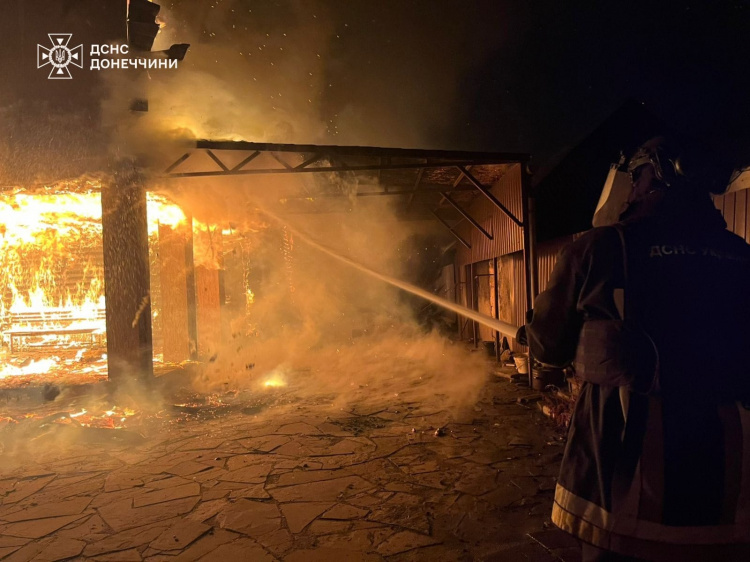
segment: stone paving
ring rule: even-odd
[[[0,559],[11,561],[97,560],[102,561],[231,561],[236,560],[300,562],[448,560],[580,561],[578,543],[549,524],[549,513],[563,443],[550,422],[533,407],[516,403],[531,392],[498,378],[488,382],[480,401],[467,413],[449,413],[427,403],[405,403],[350,409],[331,409],[313,401],[283,405],[252,414],[237,409],[220,416],[165,421],[161,429],[140,440],[96,439],[58,447],[53,443],[5,458],[0,473]],[[102,430],[116,437],[118,430]]]

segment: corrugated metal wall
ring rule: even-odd
[[[468,209],[469,214],[493,236],[493,240],[488,240],[483,234],[465,220],[455,230],[472,245],[470,250],[461,245],[457,254],[456,265],[462,265],[487,260],[521,250],[523,246],[523,238],[522,229],[485,197],[481,195]],[[491,189],[492,194],[521,221],[522,218],[521,175],[521,164],[515,164],[510,167],[505,175],[500,178]]]
[[[472,281],[466,273],[466,266],[498,258],[499,274],[510,281],[510,292],[509,313],[504,320],[519,326],[525,321],[526,303],[526,295],[524,279],[523,246],[523,231],[488,200],[482,197],[477,199],[467,211],[494,237],[490,241],[475,228],[465,221],[456,228],[459,234],[472,245],[471,249],[460,246],[456,258],[457,269],[461,286],[457,300],[461,304],[474,308],[471,297],[471,288],[467,284]],[[492,187],[492,192],[517,218],[522,219],[521,165],[517,164],[509,168],[507,173]],[[560,249],[574,238],[565,237],[537,246],[537,272],[540,291],[545,288]],[[469,339],[474,335],[470,321],[467,325],[464,319],[460,319],[460,338]],[[525,350],[513,340],[510,345],[516,350]],[[489,297],[494,300],[494,294]],[[484,339],[490,339],[484,334]]]
[[[750,196],[747,189],[714,197],[714,202],[717,208],[722,214],[727,224],[727,228],[750,243]],[[560,238],[537,245],[537,269],[538,287],[540,292],[545,290],[559,253],[565,246],[581,235],[579,234]],[[513,323],[519,324],[523,321],[525,292],[523,281],[523,266],[522,253],[518,252],[510,256],[514,265],[514,308]],[[514,343],[513,348],[526,350]]]
[[[727,224],[727,228],[743,238],[750,244],[750,197],[747,189],[714,197],[715,206],[721,212]],[[537,271],[539,292],[545,290],[552,270],[556,262],[557,256],[561,249],[581,235],[579,234],[560,238],[537,245]],[[518,260],[522,254],[518,253]]]
[[[526,293],[524,275],[524,264],[522,252],[516,252],[511,257],[511,262],[513,270],[513,309],[512,324],[519,326],[522,324],[525,318],[526,306]],[[512,346],[517,349],[521,348],[513,341]]]
[[[727,223],[728,229],[740,236],[750,243],[750,197],[747,189],[714,197],[714,202],[717,208],[722,214]],[[561,249],[581,235],[576,235],[563,237],[537,245],[537,271],[539,292],[545,290],[551,273]],[[520,252],[517,259],[521,260]],[[521,279],[523,273],[521,269]]]
[[[511,278],[511,314],[506,320],[518,326],[525,321],[525,292],[521,229],[483,197],[471,209],[472,215],[493,234],[493,240],[488,240],[469,224],[462,224],[460,232],[472,245],[472,250],[461,248],[457,255],[457,263],[463,265],[503,256],[499,262],[499,269],[510,268],[504,272]],[[750,242],[750,189],[714,197],[714,203],[726,220],[728,229]],[[537,275],[539,292],[545,290],[559,253],[565,246],[580,236],[579,234],[560,238],[540,244],[536,248]],[[521,210],[520,166],[516,165],[492,189],[497,198],[520,218]],[[526,351],[525,347],[519,346],[513,339],[510,344],[514,351]],[[467,330],[461,335],[465,338],[470,335]],[[461,304],[468,304],[465,294]]]
[[[714,202],[716,206],[722,213],[727,224],[728,229],[740,236],[750,243],[750,197],[747,190],[743,190],[714,197]]]
[[[540,244],[536,247],[537,259],[537,275],[539,291],[544,291],[561,249],[574,240],[574,236],[567,236]],[[523,252],[516,252],[508,256],[513,278],[513,312],[510,322],[519,326],[525,322],[526,302],[526,295],[524,277]],[[519,345],[513,340],[510,345],[514,351],[526,352],[526,348]]]
[[[563,248],[574,240],[575,236],[566,236],[537,245],[537,268],[538,290],[540,292],[545,290],[559,253]]]

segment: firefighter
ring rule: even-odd
[[[704,184],[686,171],[680,148],[661,137],[641,145],[628,164],[633,190],[617,225],[593,228],[561,252],[546,290],[538,296],[530,323],[518,335],[527,338],[532,355],[541,362],[561,367],[572,364],[583,383],[572,417],[553,506],[553,524],[582,540],[584,561],[659,560],[750,560],[750,376],[747,365],[747,347],[750,342],[750,245],[727,229]]]

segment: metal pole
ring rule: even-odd
[[[499,286],[498,263],[498,259],[496,256],[493,260],[494,298],[495,318],[499,320]],[[501,352],[500,347],[501,337],[499,331],[495,331],[495,343],[496,359],[498,363],[500,362]]]
[[[522,162],[521,169],[522,211],[523,233],[523,251],[526,297],[526,308],[527,312],[533,309],[537,287],[536,272],[535,239],[533,215],[533,200],[531,196],[531,177],[526,165]],[[529,386],[532,387],[533,383],[533,356],[529,348]]]
[[[452,206],[468,221],[486,237],[487,239],[492,240],[493,236],[489,233],[466,211],[455,201],[451,198],[447,192],[441,192],[441,194],[446,201]]]
[[[470,266],[471,288],[471,300],[472,304],[471,309],[477,311],[478,311],[478,307],[477,292],[476,288],[477,280],[474,273],[475,269],[475,264],[472,263]],[[477,337],[478,335],[478,324],[474,319],[472,322],[472,328],[474,348],[478,347]]]

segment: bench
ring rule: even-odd
[[[29,337],[52,336],[71,336],[82,335],[89,336],[92,345],[104,340],[104,329],[105,309],[97,309],[95,315],[84,316],[78,311],[60,308],[53,308],[42,311],[26,312],[13,312],[7,313],[4,322],[5,329],[3,333],[8,336],[10,351],[15,352],[18,341]]]

